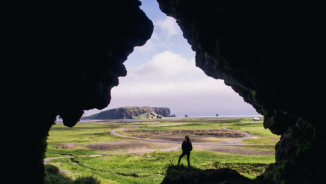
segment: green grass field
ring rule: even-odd
[[[258,122],[254,122],[246,121],[244,120],[243,122],[235,123],[231,123],[225,124],[225,126],[226,128],[248,133],[256,136],[258,138],[254,139],[247,139],[242,141],[244,145],[245,144],[263,144],[268,145],[266,144],[272,145],[270,144],[275,144],[280,140],[280,136],[276,135],[271,133],[269,129],[264,129],[262,121]]]
[[[90,123],[79,123],[72,128],[67,127],[61,124],[54,125],[51,129],[49,133],[47,150],[46,154],[46,158],[62,157],[62,155],[71,155],[76,156],[81,155],[104,154],[109,152],[98,151],[95,149],[87,149],[86,147],[89,143],[102,142],[109,142],[116,141],[131,140],[125,138],[114,136],[109,133],[112,130],[119,128],[143,125],[149,124],[152,122],[147,122],[143,123],[121,124],[112,124]],[[83,146],[78,146],[73,149],[61,148],[52,147],[61,143],[83,143]]]
[[[252,147],[238,146],[240,147],[236,147],[234,148],[244,149],[255,150],[266,151],[270,151],[274,152],[275,151],[275,147],[269,146],[258,146]]]
[[[71,129],[60,124],[53,126],[50,131],[50,135],[48,139],[47,158],[61,157],[64,155],[72,155],[74,158],[60,158],[49,161],[45,164],[55,165],[61,169],[60,177],[69,184],[80,178],[84,179],[90,176],[98,179],[102,184],[117,183],[140,183],[145,184],[160,183],[167,174],[169,166],[177,164],[177,160],[182,151],[173,151],[165,152],[157,151],[140,155],[120,154],[97,157],[85,157],[85,155],[108,154],[115,151],[101,151],[94,149],[88,149],[86,146],[91,143],[99,142],[130,141],[130,139],[114,136],[109,133],[112,129],[134,126],[141,126],[142,129],[148,129],[195,130],[205,130],[222,129],[224,123],[226,128],[248,132],[258,137],[257,139],[250,139],[242,141],[245,144],[275,144],[280,137],[272,134],[267,130],[263,129],[262,122],[255,122],[245,119],[222,121],[194,121],[181,121],[173,122],[162,119],[157,125],[152,125],[153,121],[144,123],[140,122],[129,124],[112,124],[90,123],[80,123]],[[193,150],[191,153],[191,165],[193,170],[202,169],[230,168],[236,170],[243,175],[249,178],[253,178],[263,173],[265,168],[271,163],[275,162],[275,156],[250,156],[235,154],[222,153],[210,151]],[[52,147],[61,143],[82,143],[85,145],[77,146],[72,149]],[[237,147],[243,149],[273,151],[275,147]],[[186,166],[186,156],[180,162]],[[172,172],[176,175],[181,173],[177,170]],[[71,161],[78,163],[74,165]]]
[[[280,140],[280,136],[271,133],[269,129],[264,129],[262,121],[254,121],[250,119],[238,119],[234,120],[218,121],[220,120],[212,121],[201,121],[195,122],[197,121],[189,122],[186,121],[182,122],[179,121],[175,122],[166,122],[162,121],[158,124],[154,125],[150,125],[139,127],[145,129],[155,129],[159,130],[159,129],[182,130],[205,130],[222,129],[224,124],[227,129],[230,129],[249,133],[256,136],[256,139],[249,139],[243,140],[243,144],[275,144]]]
[[[109,155],[101,157],[77,157],[73,158],[73,162],[78,162],[78,165],[71,163],[69,158],[50,161],[48,164],[53,164],[69,172],[67,176],[74,178],[78,176],[86,176],[91,174],[92,176],[101,180],[101,183],[110,183],[114,182],[123,183],[141,183],[145,184],[160,183],[166,175],[166,170],[170,163],[176,164],[181,151],[162,152],[156,151],[158,152],[148,153],[140,156],[136,155]],[[191,166],[195,169],[210,169],[222,167],[224,165],[218,165],[215,163],[228,164],[233,164],[233,168],[239,168],[240,173],[250,178],[255,178],[258,174],[262,174],[263,170],[260,172],[254,172],[247,168],[241,167],[242,166],[257,163],[267,165],[275,161],[274,156],[247,156],[228,154],[217,153],[209,151],[193,151],[191,154]],[[186,160],[184,157],[181,162],[184,165],[186,165]]]

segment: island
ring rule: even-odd
[[[142,107],[132,106],[130,107],[122,107],[108,110],[95,114],[85,117],[80,118],[83,119],[160,119],[163,117],[170,117],[170,109],[165,107],[152,107],[146,106]]]

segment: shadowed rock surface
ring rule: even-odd
[[[163,116],[164,117],[169,117],[170,115],[170,110],[169,108],[161,107],[122,107],[118,108],[112,109],[105,111],[89,116],[81,118],[84,119],[144,119],[142,118],[156,119]]]
[[[57,115],[61,116],[65,125],[69,127],[74,126],[83,114],[84,110],[88,110],[93,108],[102,109],[110,103],[111,96],[110,92],[111,88],[119,84],[118,77],[126,76],[127,72],[123,63],[136,46],[144,45],[153,32],[153,24],[139,7],[142,3],[137,0],[122,0],[116,1],[109,0],[105,1],[44,1],[40,2],[20,1],[4,1],[0,3],[2,32],[1,39],[1,65],[0,69],[1,81],[1,95],[4,99],[0,102],[3,115],[0,137],[3,145],[1,155],[1,170],[6,170],[0,174],[2,183],[31,183],[36,184],[43,183],[44,173],[43,159],[45,155],[46,141],[50,127],[54,124],[54,120]]]
[[[178,168],[174,166],[169,166],[166,172],[168,176],[169,177],[165,177],[161,184],[182,184],[180,183],[189,184],[274,184],[274,182],[269,181],[259,178],[255,180],[251,180],[239,174],[237,171],[225,168],[219,169],[215,169],[201,170],[195,169],[188,171],[186,171],[183,169]],[[175,174],[180,170],[181,170],[181,174],[179,175]]]
[[[326,90],[324,86],[326,78],[326,58],[324,33],[326,30],[324,17],[325,1],[302,1],[293,3],[289,1],[242,1],[206,0],[157,0],[163,12],[175,18],[189,44],[196,53],[196,66],[200,67],[207,75],[217,79],[221,79],[256,109],[258,113],[264,115],[264,127],[269,129],[275,134],[282,135],[281,141],[276,145],[276,162],[264,175],[281,183],[317,183],[326,180],[321,168],[325,165],[326,150],[321,147],[325,142],[324,132],[325,128],[324,105],[326,101],[325,95]]]

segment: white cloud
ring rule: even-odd
[[[177,24],[175,19],[171,17],[167,17],[164,21],[160,21],[156,22],[156,26],[157,26],[167,31],[168,36],[173,36],[171,35],[179,34],[179,29],[180,29]]]
[[[203,73],[200,69],[195,66],[195,60],[193,59],[188,60],[188,59],[180,55],[173,53],[169,51],[165,51],[162,53],[158,54],[151,60],[146,63],[141,65],[134,69],[129,70],[128,76],[135,77],[145,76],[156,77],[166,77],[173,76],[177,75],[181,73]]]
[[[208,115],[213,116],[217,113],[221,115],[252,114],[257,114],[251,105],[244,102],[243,98],[233,91],[231,87],[225,85],[223,80],[217,80],[210,78],[194,81],[176,82],[172,80],[169,82],[163,82],[159,80],[150,82],[142,80],[136,81],[129,81],[128,77],[120,78],[121,81],[119,86],[113,88],[111,92],[112,96],[112,100],[110,104],[106,109],[110,109],[125,106],[141,106],[164,107],[168,107],[171,109],[171,113],[180,116],[188,115],[193,116]],[[88,112],[88,114],[92,114],[98,112],[93,110],[92,112]]]
[[[154,32],[151,37],[151,41],[153,39],[160,39],[158,35]]]
[[[231,87],[225,85],[222,80],[216,80],[211,78],[207,78],[207,79],[195,81],[177,82],[172,81],[168,83],[158,81],[154,83],[152,82],[141,82],[143,81],[135,82],[129,82],[123,83],[116,87],[112,91],[112,95],[123,97],[128,97],[135,96],[139,97],[158,96],[166,95],[171,96],[178,96],[176,97],[184,96],[203,95],[207,96],[212,95],[217,93],[218,94],[226,96],[231,96],[235,93]]]

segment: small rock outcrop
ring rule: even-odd
[[[224,168],[218,169],[200,170],[196,169],[188,171],[189,172],[183,171],[180,173],[180,169],[174,166],[169,166],[167,170],[167,175],[160,184],[200,184],[204,183],[211,184],[274,184],[274,182],[273,182],[258,178],[254,180],[251,180],[241,175],[236,171],[231,169]]]
[[[169,117],[170,115],[170,109],[165,107],[120,107],[122,108],[118,108],[112,109],[95,114],[90,116],[84,117],[81,119],[160,119],[163,117]]]
[[[169,117],[176,117],[176,115],[174,114]]]

